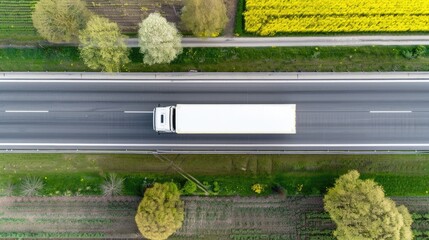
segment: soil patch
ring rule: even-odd
[[[161,13],[169,22],[175,23],[179,30],[184,31],[184,30],[180,23],[180,16],[183,5],[183,0],[164,0],[160,1],[146,0],[86,0],[89,9],[98,15],[105,17],[118,24],[123,33],[132,34],[136,34],[138,30],[140,22],[147,17],[150,13],[157,12]],[[229,19],[223,34],[228,37],[233,36],[234,30],[235,18],[237,7],[237,0],[224,0],[227,7],[227,15]]]
[[[227,15],[229,19],[224,31],[224,36],[228,37],[232,37],[234,34],[235,21],[236,17],[238,0],[224,0],[227,7]]]

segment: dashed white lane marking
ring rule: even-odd
[[[412,111],[370,111],[370,113],[412,113]]]
[[[124,113],[133,114],[153,114],[153,111],[124,111]]]
[[[5,110],[6,113],[47,113],[50,111],[46,110]]]

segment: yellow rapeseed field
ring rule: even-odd
[[[246,0],[246,11],[244,12],[245,26],[245,31],[265,35],[274,35],[278,33],[330,32],[400,32],[429,31],[429,0]]]

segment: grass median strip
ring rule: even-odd
[[[135,72],[180,72],[194,70],[206,72],[239,72],[260,71],[313,72],[322,71],[329,72],[333,71],[337,72],[346,71],[356,72],[365,71],[429,71],[429,55],[425,49],[419,51],[418,55],[414,54],[417,48],[413,46],[366,46],[364,47],[282,47],[260,48],[186,48],[182,54],[170,64],[143,65],[142,56],[137,48],[132,48],[130,56],[131,62],[125,66],[124,71]],[[47,47],[43,48],[34,48],[16,49],[12,48],[0,49],[0,71],[90,71],[79,57],[78,49],[74,47]]]
[[[319,195],[324,193],[327,187],[332,186],[337,177],[351,169],[358,169],[363,178],[373,178],[385,188],[387,194],[391,196],[429,196],[429,177],[427,173],[429,169],[429,155],[165,155],[178,166],[195,177],[200,181],[213,187],[215,181],[219,186],[218,195],[256,195],[251,188],[256,182],[266,187],[262,194],[271,194],[273,185],[278,184],[285,188],[288,195]],[[168,162],[163,162],[151,155],[137,155],[115,154],[111,155],[93,154],[1,154],[0,159],[0,191],[5,189],[9,181],[15,185],[15,194],[20,193],[19,184],[25,176],[35,176],[41,178],[44,184],[41,194],[54,196],[79,194],[86,195],[101,194],[100,186],[107,173],[115,173],[124,178],[124,194],[129,195],[140,195],[142,183],[154,181],[174,181],[183,186],[185,179],[175,172]]]

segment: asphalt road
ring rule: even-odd
[[[197,38],[183,38],[182,43],[183,47],[270,47],[274,46],[279,47],[289,47],[312,46],[361,46],[384,45],[429,45],[429,35],[357,35],[355,36],[331,36],[309,37],[255,37],[251,38],[247,37],[241,37],[225,38],[225,37],[201,39]],[[138,43],[137,39],[129,39],[127,44],[131,47],[138,47]]]
[[[281,47],[319,46],[365,46],[382,45],[389,46],[424,45],[429,45],[429,35],[357,35],[355,36],[330,36],[308,37],[232,37],[230,38],[226,37],[210,38],[202,39],[200,38],[186,37],[182,39],[182,46],[185,47],[274,47],[272,46]],[[31,48],[43,46],[78,46],[78,43],[71,43],[55,44],[45,41],[39,42],[35,45],[16,45],[12,44],[6,45],[0,45],[0,48]],[[129,47],[139,47],[137,38],[130,38],[125,41]]]
[[[109,74],[87,73],[83,74],[23,73],[2,73],[0,77],[0,149],[74,149],[135,150],[429,150],[429,73],[346,73],[342,74],[326,73],[302,73],[278,74],[274,73],[220,74],[186,73],[168,74]],[[238,104],[255,103],[297,103],[297,135],[198,135],[156,134],[152,129],[152,109],[158,105],[173,105],[179,103],[234,103]]]

